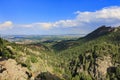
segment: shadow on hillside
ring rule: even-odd
[[[0,57],[0,61],[4,61],[9,59],[8,58],[4,58]]]
[[[62,80],[57,76],[56,75],[49,73],[51,72],[44,72],[40,73],[36,78],[35,76],[35,80]]]
[[[73,46],[79,45],[79,41],[78,43],[77,40],[64,40],[60,42],[58,42],[51,47],[56,51],[62,51],[72,47]]]

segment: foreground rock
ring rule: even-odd
[[[0,63],[0,80],[28,80],[29,76],[29,72],[27,68],[25,68],[20,65],[18,65],[16,61],[12,59],[7,59],[9,60],[1,60]]]

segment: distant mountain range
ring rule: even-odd
[[[61,40],[66,39],[66,40],[70,39],[74,39],[85,36],[85,34],[63,34],[61,35],[1,35],[1,37],[9,41],[15,42],[19,42],[27,40],[30,40],[31,42],[35,42],[38,41],[36,42],[40,41],[38,42],[49,40],[53,40],[51,41],[57,40]]]

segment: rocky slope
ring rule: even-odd
[[[38,75],[42,75],[41,73],[49,72],[49,74],[54,75],[53,77],[55,79],[57,78],[55,77],[56,75],[60,77],[61,74],[60,73],[55,71],[55,69],[58,68],[53,66],[56,65],[58,63],[55,57],[51,52],[51,50],[50,52],[45,46],[41,45],[36,44],[38,45],[33,44],[32,46],[32,44],[28,45],[24,45],[12,43],[9,42],[0,38],[0,80],[35,80]]]
[[[29,80],[27,79],[31,78],[32,75],[31,74],[27,68],[23,67],[22,66],[17,64],[17,63],[14,59],[2,60],[1,58],[0,63],[0,80]]]

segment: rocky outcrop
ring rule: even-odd
[[[96,59],[95,63],[89,66],[89,67],[88,71],[92,78],[96,80],[105,80],[106,79],[107,71],[108,68],[113,66],[111,62],[111,60],[112,60],[110,56],[103,56],[105,57],[100,58],[102,57],[96,58]]]
[[[20,65],[18,65],[16,61],[12,59],[4,60],[1,59],[0,64],[0,80],[27,80],[31,77],[29,72],[27,68],[25,68]]]
[[[41,73],[37,76],[36,76],[35,80],[61,80],[59,77],[49,72],[43,72]]]
[[[76,77],[74,76],[81,74],[79,73],[84,73],[84,75],[90,75],[92,79],[93,80],[106,80],[106,78],[108,71],[109,68],[114,67],[113,63],[112,65],[112,60],[111,56],[107,55],[108,56],[99,57],[94,54],[88,53],[84,54],[86,55],[80,55],[78,59],[76,60],[72,60],[70,63],[70,67],[69,68],[73,77]]]

